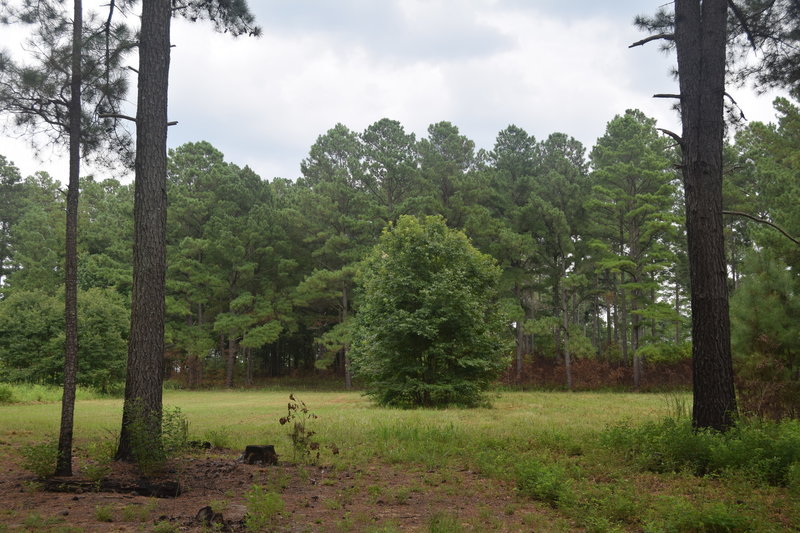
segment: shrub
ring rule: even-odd
[[[379,243],[368,256],[359,272],[358,280],[363,290],[362,304],[356,319],[351,354],[354,372],[365,380],[368,393],[380,404],[402,407],[459,405],[472,406],[484,403],[483,393],[505,367],[510,350],[510,330],[497,301],[497,284],[501,272],[492,258],[476,250],[462,232],[451,230],[440,217],[417,218],[403,215],[396,225],[385,230]]]

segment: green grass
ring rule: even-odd
[[[7,400],[0,401],[0,405],[23,403],[45,403],[60,402],[62,395],[62,388],[54,385],[20,384],[6,383],[0,383],[0,387],[3,392],[1,399],[8,398]],[[77,400],[88,400],[93,399],[108,398],[109,395],[101,393],[95,389],[83,387],[78,387],[76,391],[76,396]]]
[[[800,521],[800,505],[793,477],[790,489],[763,484],[739,472],[718,472],[712,477],[697,477],[685,471],[652,472],[626,457],[625,450],[610,448],[604,436],[608,428],[624,422],[632,427],[661,420],[675,412],[675,403],[690,403],[689,394],[669,395],[622,393],[506,392],[496,395],[491,408],[426,410],[401,410],[375,407],[357,392],[326,392],[304,391],[297,394],[319,418],[311,422],[322,447],[322,462],[341,468],[360,468],[372,460],[398,465],[405,470],[420,472],[420,490],[426,490],[425,479],[443,480],[468,467],[482,476],[506,481],[520,502],[532,501],[551,510],[566,530],[574,526],[589,531],[740,531],[784,531],[785,525]],[[291,460],[291,443],[287,428],[277,421],[286,414],[287,390],[203,391],[168,390],[164,396],[165,405],[178,407],[188,420],[190,440],[224,433],[226,443],[237,452],[247,444],[274,444],[282,460]],[[0,449],[42,441],[57,433],[59,403],[0,405]],[[91,440],[113,436],[118,430],[122,404],[118,399],[79,399],[75,412],[75,435],[84,446]],[[432,518],[431,529],[451,530],[450,515]],[[531,523],[545,529],[555,529],[554,523],[540,524],[541,516],[531,516]],[[332,443],[342,452],[334,457],[326,449]],[[370,487],[359,487],[368,495]]]

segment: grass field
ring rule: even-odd
[[[774,487],[737,472],[698,477],[689,472],[657,473],[649,472],[606,444],[602,436],[608,427],[626,420],[632,425],[663,419],[691,401],[688,395],[534,392],[507,392],[496,395],[490,409],[403,410],[376,408],[357,392],[304,392],[297,394],[319,418],[311,422],[321,445],[335,444],[341,452],[335,456],[323,452],[322,461],[341,469],[356,469],[377,463],[400,466],[408,470],[445,473],[467,469],[487,478],[507,481],[521,499],[536,500],[552,510],[559,519],[540,525],[541,530],[630,531],[792,531],[800,524],[800,500],[784,487]],[[278,421],[286,412],[289,392],[261,391],[165,391],[164,404],[179,408],[190,423],[190,437],[236,450],[253,443],[273,443],[283,458],[291,459],[291,441]],[[21,445],[56,435],[60,406],[56,403],[26,403],[0,406],[0,448],[10,454]],[[121,399],[86,399],[76,403],[75,433],[79,442],[113,438],[119,427]]]

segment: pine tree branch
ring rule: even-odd
[[[127,120],[131,121],[135,123],[136,119],[133,117],[127,115],[115,113],[102,113],[97,116],[100,118],[114,118]]]
[[[641,46],[650,42],[661,39],[665,40],[674,41],[674,33],[662,33],[660,34],[653,35],[639,41],[633,43],[628,47],[631,48]]]
[[[723,210],[722,213],[725,215],[745,217],[758,223],[764,224],[769,226],[777,230],[787,238],[800,247],[800,240],[793,237],[781,227],[767,220],[756,217],[753,215],[744,212]]]
[[[683,145],[683,141],[682,137],[675,133],[670,130],[669,130],[662,128],[657,128],[657,130],[671,137],[672,138],[681,146]]]
[[[754,51],[757,50],[757,46],[755,38],[753,33],[749,26],[746,16],[733,0],[728,0],[728,5],[736,18],[742,26],[742,29],[747,37]]]
[[[667,98],[680,99],[682,95],[678,94],[660,93],[653,95],[653,98]]]
[[[97,116],[101,118],[114,118],[127,120],[131,121],[135,123],[137,118],[126,115],[115,113],[102,113]],[[178,121],[169,121],[166,126],[173,126],[178,124]]]
[[[741,119],[746,121],[747,120],[744,113],[742,109],[730,94],[726,91],[724,94],[738,110],[739,110]]]

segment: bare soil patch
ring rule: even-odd
[[[433,522],[447,523],[467,531],[525,531],[548,530],[557,522],[562,530],[565,523],[549,507],[517,497],[512,485],[484,478],[469,470],[429,469],[372,462],[360,468],[344,469],[327,466],[297,465],[281,461],[275,466],[246,465],[236,461],[239,453],[233,450],[203,450],[173,462],[166,473],[149,479],[153,483],[176,481],[181,485],[181,495],[173,498],[156,498],[139,495],[133,490],[118,492],[99,491],[79,475],[62,481],[88,483],[76,493],[44,490],[42,482],[20,468],[17,451],[5,445],[0,462],[0,531],[84,531],[88,532],[167,531],[246,531],[247,494],[255,484],[280,494],[286,507],[261,530],[281,532],[429,531]],[[131,464],[114,463],[107,482],[129,488],[142,481]],[[214,524],[203,523],[203,518],[212,519],[212,512],[198,513],[207,506],[222,515],[214,518]],[[49,480],[49,486],[58,486],[58,480]],[[76,459],[76,472],[80,467],[80,460]]]

